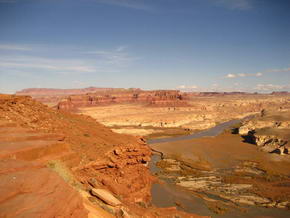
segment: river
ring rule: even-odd
[[[171,182],[167,179],[163,179],[164,184],[153,184],[151,192],[152,196],[152,202],[155,206],[160,207],[169,207],[176,206],[180,210],[187,212],[205,216],[218,217],[230,218],[235,217],[239,218],[246,217],[256,217],[254,218],[263,217],[277,217],[286,218],[290,217],[290,214],[288,210],[273,208],[269,208],[253,206],[244,206],[247,210],[246,212],[236,209],[230,211],[224,214],[217,214],[213,212],[208,208],[203,199],[200,198],[194,195],[190,192],[185,189],[178,186]],[[156,143],[172,142],[203,137],[212,137],[218,135],[226,129],[242,121],[240,120],[232,120],[227,122],[222,123],[210,129],[206,130],[190,135],[170,138],[152,139],[147,141],[149,145]],[[153,175],[161,171],[162,170],[155,165],[161,159],[161,155],[157,154],[154,154],[149,165],[150,170]],[[248,119],[248,117],[244,119]]]

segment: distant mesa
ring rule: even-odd
[[[181,92],[177,90],[160,90],[146,91],[139,89],[131,89],[127,90],[121,90],[123,91],[113,90],[105,92],[100,92],[90,93],[83,95],[72,95],[60,101],[56,107],[60,110],[71,110],[76,108],[103,105],[113,104],[120,103],[118,104],[125,103],[137,103],[144,104],[150,106],[160,106],[171,107],[188,106],[187,100],[188,98],[187,94]]]
[[[115,90],[121,90],[123,89],[107,88],[87,87],[89,88],[75,89],[64,89],[44,88],[32,88],[24,89],[15,93],[17,95],[25,95],[30,96],[35,99],[43,103],[52,103],[56,104],[57,103],[62,99],[68,96],[73,95],[85,94],[89,93],[100,92],[105,92]]]
[[[84,107],[101,105],[119,103],[140,103],[153,106],[168,106],[172,107],[179,106],[187,106],[188,94],[181,92],[177,90],[154,90],[148,91],[142,90],[138,88],[131,88],[127,89],[123,88],[106,88],[88,87],[90,88],[76,89],[61,89],[39,88],[34,88],[24,89],[20,91],[16,92],[16,95],[25,95],[30,96],[36,100],[41,102],[50,104],[55,106],[61,110],[69,110],[80,107]]]
[[[89,87],[88,88],[76,89],[65,89],[43,88],[30,88],[21,90],[16,92],[16,95],[27,95],[40,102],[54,106],[60,110],[72,110],[81,107],[86,107],[111,104],[134,103],[144,104],[148,106],[173,107],[188,106],[188,100],[198,97],[208,97],[249,95],[258,95],[258,93],[236,92],[184,92],[177,90],[152,90],[146,91],[139,88],[131,88],[127,89],[123,88],[111,88]],[[272,92],[271,95],[286,95],[290,93],[282,90],[281,92]]]
[[[288,91],[275,91],[270,94],[272,95],[286,95],[290,94]]]

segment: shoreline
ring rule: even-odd
[[[263,178],[266,175],[260,175],[259,166],[237,166],[233,168],[231,173],[223,175],[221,172],[218,172],[216,166],[207,168],[208,173],[200,168],[204,167],[204,163],[198,165],[198,161],[188,162],[188,156],[174,157],[174,150],[166,149],[164,145],[175,144],[173,147],[180,148],[177,146],[183,146],[177,141],[153,144],[151,144],[149,140],[148,144],[152,151],[160,156],[160,160],[155,163],[155,167],[160,169],[158,172],[152,172],[152,168],[150,169],[151,173],[154,173],[159,179],[167,184],[169,183],[182,188],[189,193],[189,196],[198,196],[203,199],[209,210],[205,213],[199,215],[209,215],[213,216],[212,212],[214,211],[214,217],[220,217],[216,214],[225,214],[221,217],[228,217],[229,211],[243,211],[246,207],[247,213],[241,212],[241,214],[248,215],[255,214],[255,211],[260,210],[262,214],[267,215],[275,211],[275,214],[280,214],[280,217],[287,217],[286,214],[290,211],[273,208],[274,207],[287,207],[282,204],[269,202],[267,198],[262,198],[258,195],[254,195],[250,198],[254,203],[250,202],[249,199],[237,199],[234,201],[226,196],[219,195],[214,191],[210,191],[211,188],[216,187],[212,184],[216,183],[220,186],[227,184],[232,184],[232,191],[234,192],[238,190],[247,193],[253,193],[249,189],[251,185],[245,186],[241,181],[237,181],[237,178],[231,181],[229,179],[225,180],[227,176],[235,174],[237,170],[241,174],[249,174],[249,172],[255,174],[254,176]],[[225,135],[225,128],[220,134],[216,136],[184,140],[180,141],[184,144],[189,144],[196,141],[202,144],[202,141],[209,141],[213,142],[213,138],[221,138],[226,142],[231,135]],[[182,202],[179,206],[175,204],[178,209],[190,212],[198,213],[198,211],[192,211],[189,209],[182,208]],[[199,184],[201,183],[208,183],[209,185],[198,187],[193,184]],[[252,151],[257,150],[255,146],[246,144]],[[211,178],[214,180],[208,179],[199,180],[196,178],[203,178],[206,177]],[[153,201],[156,205],[154,198],[155,194],[151,192]],[[214,196],[219,196],[222,200],[216,200]],[[199,203],[200,208],[204,208],[203,204]],[[156,188],[152,188],[152,192],[156,192]],[[237,203],[240,204],[238,208],[234,205]],[[198,156],[199,160],[199,162],[204,161]],[[218,167],[222,170],[227,168],[222,167]],[[237,160],[240,162],[245,162],[245,160]],[[187,148],[186,153],[191,153]],[[157,206],[163,205],[157,202]],[[271,209],[267,209],[264,207],[272,207]],[[287,201],[283,203],[287,206]],[[184,171],[188,170],[187,175]],[[162,145],[160,150],[158,146]],[[263,153],[264,157],[268,155]],[[195,177],[190,176],[195,174]],[[229,189],[228,185],[225,188]],[[193,146],[199,143],[195,143]],[[197,175],[201,173],[203,175]],[[159,185],[160,188],[163,185]],[[247,187],[244,189],[241,187]],[[200,194],[202,190],[202,196]],[[208,193],[205,196],[204,193]],[[181,176],[180,174],[185,174]],[[225,199],[227,203],[225,204]],[[257,204],[261,206],[256,206]]]

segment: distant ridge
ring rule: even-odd
[[[107,91],[116,90],[114,89],[121,90],[118,88],[107,88],[93,87],[89,87],[87,88],[71,89],[67,89],[49,88],[29,88],[18,91],[14,94],[19,95],[33,95],[37,96],[46,95],[66,95],[79,94],[92,93],[98,91]]]
[[[68,96],[73,95],[80,95],[98,92],[122,92],[128,90],[139,90],[139,89],[130,88],[132,89],[117,88],[109,88],[91,87],[87,87],[89,88],[71,89],[67,89],[47,88],[29,88],[18,91],[14,94],[23,96],[23,95],[27,96],[31,96],[34,99],[43,103],[57,104],[60,100]]]

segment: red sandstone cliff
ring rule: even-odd
[[[139,103],[146,104],[152,106],[164,106],[168,107],[181,106],[187,106],[186,98],[187,100],[187,95],[180,92],[176,90],[155,90],[151,91],[133,90],[129,90],[127,91],[118,92],[112,93],[114,92],[99,93],[99,92],[82,95],[73,95],[68,97],[64,99],[58,104],[57,108],[60,110],[70,110],[81,107],[85,107],[117,103]]]

